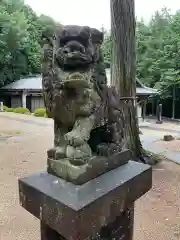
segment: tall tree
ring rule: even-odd
[[[166,8],[164,8],[159,11],[155,12],[150,21],[146,24],[143,20],[137,21],[136,28],[136,50],[137,56],[136,65],[136,76],[146,85],[158,89],[160,94],[159,99],[163,105],[163,115],[167,117],[175,117],[180,118],[180,110],[174,105],[178,106],[180,103],[180,68],[179,70],[180,62],[180,10],[173,14]],[[110,63],[111,53],[112,52],[108,50],[111,48],[111,38],[109,33],[105,31],[105,39],[103,47],[105,56],[106,62]]]
[[[142,148],[139,136],[139,130],[137,122],[137,118],[135,102],[136,94],[136,82],[135,78],[136,70],[136,60],[135,51],[136,47],[135,40],[135,19],[134,0],[111,0],[111,26],[112,48],[112,66],[111,73],[112,78],[111,80],[113,85],[117,87],[120,93],[122,99],[125,103],[125,108],[124,108],[126,119],[126,126],[124,130],[126,138],[126,146],[132,151],[134,159],[140,159],[144,161],[142,152]]]
[[[39,17],[30,7],[24,4],[23,0],[1,0],[0,3],[0,87],[7,84],[17,80],[24,76],[31,74],[37,74],[41,72],[41,63],[40,65],[41,52],[40,41],[42,32],[45,26],[55,25],[55,22],[49,17],[43,15]]]
[[[6,83],[11,82],[13,78],[14,78],[21,73],[26,71],[25,60],[21,51],[23,49],[21,48],[23,41],[28,37],[27,28],[27,22],[24,13],[20,12],[19,10],[21,6],[22,2],[19,0],[15,1],[7,0],[2,0],[0,10],[0,86]]]
[[[103,31],[104,35],[104,40],[102,45],[102,49],[104,54],[104,60],[106,68],[110,68],[111,54],[112,46],[111,37],[109,31],[105,31],[105,30]]]

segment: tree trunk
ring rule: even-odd
[[[114,85],[118,88],[121,97],[125,103],[125,108],[124,108],[126,119],[126,126],[124,130],[126,138],[126,146],[132,151],[134,159],[139,161],[140,160],[144,162],[142,147],[139,136],[139,129],[137,120],[136,97],[136,82],[135,78],[136,72],[136,67],[135,44],[135,17],[134,0],[111,0],[111,26],[112,48],[112,62],[111,71],[112,75],[111,79],[112,85]]]

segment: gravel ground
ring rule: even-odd
[[[13,120],[14,115],[9,118],[2,117],[0,112],[0,133],[2,130],[4,135],[6,132],[9,137],[0,139],[0,214],[0,240],[40,240],[39,233],[39,221],[19,206],[18,195],[18,187],[17,182],[18,178],[40,171],[46,168],[46,150],[52,145],[53,139],[53,129],[50,119],[37,119],[31,116],[25,116],[25,119],[30,120],[47,123],[47,125],[40,126],[40,124],[28,123],[16,120]],[[135,215],[135,221],[134,240],[180,240],[180,166],[173,163],[164,161],[153,170],[153,189],[136,202]],[[22,115],[16,115],[19,116],[22,120]],[[18,132],[17,136],[14,134]]]
[[[178,139],[174,139],[176,140],[168,141],[157,141],[153,144],[157,144],[156,145],[171,151],[176,152],[180,152],[180,140]]]

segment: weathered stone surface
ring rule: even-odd
[[[172,135],[164,135],[163,140],[166,141],[171,141],[175,139]]]
[[[112,230],[109,224],[113,223],[115,224],[113,228],[118,230],[115,223],[118,217],[126,215],[128,212],[128,208],[133,205],[135,201],[149,190],[152,184],[152,170],[149,166],[131,161],[129,163],[106,173],[82,185],[75,185],[57,177],[47,173],[39,173],[19,180],[20,201],[22,206],[28,211],[41,220],[43,224],[47,225],[61,235],[66,239],[78,240],[93,239],[94,236],[95,240],[98,233],[105,234],[106,230],[101,231],[101,228],[107,225],[111,230],[107,230],[112,234]],[[120,222],[127,221],[127,217],[122,217]],[[129,240],[132,238],[121,238],[125,240]],[[127,224],[123,226],[127,229]]]
[[[114,154],[108,158],[101,156],[97,157],[97,156],[92,157],[88,162],[88,163],[82,165],[81,162],[76,161],[76,165],[72,165],[69,159],[63,161],[59,161],[48,159],[48,166],[50,166],[51,167],[47,170],[50,174],[52,170],[52,173],[75,184],[82,184],[104,173],[122,165],[128,163],[129,159],[131,159],[131,153],[129,150],[125,150],[121,152],[116,154]]]
[[[85,166],[91,162],[92,157],[100,156],[105,157],[107,163],[109,157],[122,151],[123,145],[123,128],[125,123],[119,95],[114,88],[108,88],[102,51],[101,46],[103,39],[103,33],[95,29],[84,26],[65,26],[62,28],[58,28],[53,31],[48,29],[47,32],[43,32],[42,41],[43,54],[42,61],[43,91],[45,104],[48,116],[54,118],[54,131],[55,135],[54,144],[54,148],[48,151],[48,171],[64,178],[72,182],[75,176],[79,176],[78,173],[71,175],[69,174],[74,171],[77,165],[84,165],[84,169],[88,169]],[[72,167],[72,171],[62,173],[62,164],[64,167],[67,162],[67,168],[63,168],[63,172]],[[56,161],[60,161],[59,165]],[[94,163],[93,168],[96,167]]]

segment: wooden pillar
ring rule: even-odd
[[[142,116],[144,122],[145,121],[146,113],[147,100],[146,98],[143,102],[143,109],[142,114],[143,112]]]
[[[25,108],[26,108],[26,101],[27,93],[23,91],[22,94],[22,107]]]
[[[3,112],[4,108],[3,107],[3,102],[0,102],[0,112]]]
[[[154,104],[155,100],[153,98],[152,100],[152,116],[156,115],[154,113]]]

